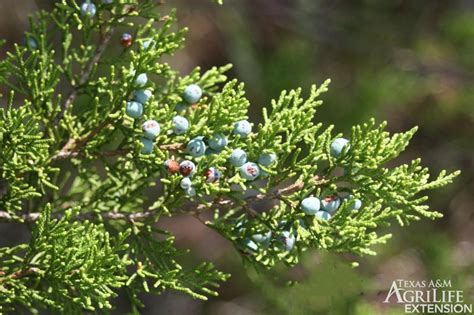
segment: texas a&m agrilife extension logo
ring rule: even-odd
[[[420,281],[402,280],[398,279],[393,281],[389,291],[383,303],[397,303],[404,304],[405,313],[434,314],[472,314],[473,310],[473,305],[465,302],[464,297],[464,292],[461,290],[457,290],[452,287],[451,280],[424,280]]]

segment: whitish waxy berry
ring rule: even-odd
[[[186,102],[190,104],[194,104],[198,102],[202,96],[202,91],[200,87],[196,84],[191,84],[185,88],[183,94],[183,98]]]
[[[143,123],[142,128],[144,132],[144,136],[149,139],[153,139],[157,137],[160,132],[160,127],[159,123],[154,120],[148,120]]]
[[[246,253],[253,253],[258,251],[258,245],[253,241],[249,239],[244,239],[242,242],[242,250]]]
[[[306,224],[304,220],[302,219],[304,218],[302,218],[298,220],[299,224],[299,226],[303,228],[304,229],[308,229]]]
[[[151,48],[153,49],[155,46],[155,41],[151,39],[146,39],[148,40],[143,41],[142,45],[142,49],[145,50],[149,50],[147,49]]]
[[[358,209],[362,208],[362,200],[355,198],[356,199],[352,199],[353,198],[355,197],[351,196],[352,198],[350,198],[351,200],[352,210],[360,210]]]
[[[132,35],[128,33],[125,33],[121,35],[120,42],[121,45],[126,48],[130,47],[132,45],[133,39]]]
[[[239,167],[243,165],[247,162],[247,155],[245,151],[241,149],[234,149],[231,154],[229,158],[229,160],[230,164],[236,167]]]
[[[172,121],[173,125],[173,132],[178,135],[179,135],[183,134],[187,132],[189,128],[189,121],[185,118],[181,116],[177,115],[178,116],[173,117]]]
[[[241,220],[236,223],[234,228],[239,232],[239,233],[243,231],[245,227],[244,228],[244,224],[248,223],[247,222],[247,221],[247,220],[245,219]]]
[[[135,85],[140,87],[144,86],[148,82],[148,78],[146,73],[142,73],[138,75],[135,80]]]
[[[177,112],[181,112],[185,110],[186,110],[186,109],[188,105],[188,104],[184,102],[180,102],[175,105],[175,111]]]
[[[194,187],[190,187],[190,188],[185,190],[186,195],[190,196],[191,197],[195,196],[196,195],[196,191]]]
[[[95,4],[88,1],[87,1],[83,3],[80,8],[81,15],[85,17],[89,17],[91,18],[95,16],[97,10]]]
[[[330,217],[332,217],[330,213],[326,211],[317,211],[315,215],[318,218],[322,220],[328,220],[332,218]]]
[[[142,138],[141,141],[143,145],[143,147],[141,151],[141,153],[146,154],[150,154],[153,150],[153,140],[151,140],[147,138]]]
[[[362,201],[360,199],[354,198],[355,197],[351,194],[344,198],[350,200],[351,207],[352,205],[352,210],[359,210],[362,206]]]
[[[359,199],[355,199],[353,202],[353,204],[352,209],[355,210],[359,210],[362,206],[362,201]]]
[[[131,102],[127,102],[126,109],[126,114],[131,117],[136,119],[137,118],[141,117],[143,114],[143,106],[141,103],[133,101],[129,101]]]
[[[259,233],[252,235],[252,240],[263,245],[263,246],[268,247],[268,246],[270,243],[272,235],[272,233],[273,232],[269,231],[265,233]]]
[[[247,137],[251,132],[252,131],[252,127],[250,123],[246,120],[242,120],[235,123],[234,126],[233,134],[243,138]]]
[[[322,209],[332,214],[333,213],[339,208],[341,203],[341,199],[338,197],[334,195],[330,195],[332,196],[328,196],[321,200]]]
[[[321,204],[320,200],[317,198],[312,196],[302,200],[301,204],[301,208],[304,213],[308,215],[314,215],[319,211]]]
[[[277,157],[275,153],[263,153],[265,154],[261,154],[258,159],[258,163],[263,166],[268,167],[270,166],[277,161]]]
[[[31,36],[27,36],[25,39],[25,43],[28,48],[32,50],[36,50],[38,48],[38,44],[36,40]]]
[[[164,166],[167,172],[171,174],[176,174],[178,171],[179,173],[180,166],[178,162],[174,160],[169,159],[164,162]]]
[[[181,162],[179,168],[179,172],[184,176],[188,176],[192,175],[195,171],[196,168],[194,163],[192,161],[186,160]]]
[[[214,150],[211,148],[207,148],[205,154],[205,155],[209,155],[216,154],[220,153],[220,150]]]
[[[241,177],[247,180],[251,181],[256,179],[260,174],[260,169],[257,164],[256,164],[252,162],[247,162],[239,168]]]
[[[356,168],[351,168],[347,167],[345,168],[344,168],[343,172],[343,176],[347,176],[356,175],[360,170],[360,168],[354,167]]]
[[[281,228],[286,228],[287,226],[287,222],[288,224],[287,220],[281,220],[280,222],[279,220],[278,227]]]
[[[194,157],[199,157],[204,155],[206,150],[206,146],[203,140],[203,137],[197,137],[189,141],[186,147],[186,151]]]
[[[211,183],[218,181],[221,176],[221,174],[216,168],[212,167],[205,171],[206,182]]]
[[[284,231],[278,236],[278,240],[283,248],[288,251],[290,251],[293,249],[296,239],[295,235],[294,234],[289,232],[290,231]]]
[[[146,89],[139,89],[141,90],[136,90],[134,93],[134,100],[142,104],[146,104],[151,97],[152,96],[152,92],[150,90]]]
[[[333,157],[337,158],[343,153],[346,146],[349,148],[350,147],[349,142],[347,139],[343,138],[337,138],[331,143],[330,148],[330,153]]]
[[[216,134],[216,133],[212,135],[208,142],[210,148],[214,150],[219,151],[221,150],[228,145],[228,139],[222,134]]]
[[[180,187],[185,190],[187,190],[192,187],[192,182],[190,178],[188,177],[186,177],[182,179],[180,183]]]

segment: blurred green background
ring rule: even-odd
[[[176,233],[178,247],[192,249],[187,261],[210,260],[233,276],[221,287],[220,296],[203,303],[174,292],[167,292],[160,297],[143,296],[147,304],[143,314],[404,314],[400,305],[382,303],[393,280],[451,279],[455,289],[464,290],[466,302],[474,303],[474,144],[474,1],[463,0],[439,1],[417,0],[364,1],[270,0],[227,0],[225,6],[217,6],[206,0],[168,0],[162,10],[178,7],[179,24],[190,28],[186,48],[168,61],[184,73],[198,65],[206,68],[227,63],[235,64],[231,76],[246,82],[248,96],[252,103],[251,120],[259,122],[261,109],[282,90],[301,86],[308,89],[310,85],[331,77],[332,83],[316,118],[326,124],[335,124],[337,131],[348,132],[353,124],[360,123],[373,116],[380,121],[387,120],[391,131],[405,130],[414,125],[421,126],[411,145],[396,163],[402,163],[419,156],[433,171],[461,169],[463,173],[451,186],[430,194],[430,206],[446,215],[442,220],[417,222],[402,230],[395,225],[388,229],[395,235],[388,245],[378,248],[379,256],[358,258],[361,267],[352,270],[350,263],[355,257],[313,251],[306,254],[302,264],[290,270],[283,268],[263,274],[243,265],[240,257],[226,241],[191,218],[183,217],[164,220],[161,225]],[[28,14],[52,2],[44,0],[1,0],[0,5],[0,37],[11,43],[21,41]],[[118,300],[115,313],[122,314],[128,310],[127,301]],[[289,280],[299,283],[290,287],[286,285]]]

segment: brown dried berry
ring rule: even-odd
[[[136,10],[135,6],[131,5],[130,6],[126,8],[127,13],[131,13],[136,11]]]
[[[219,171],[216,168],[212,167],[208,169],[204,172],[205,179],[206,177],[206,182],[211,183],[215,182],[219,179],[221,175]]]
[[[129,33],[125,33],[121,35],[120,41],[121,45],[126,48],[130,47],[132,45],[133,39],[132,35],[128,34]]]
[[[192,161],[186,160],[180,163],[180,165],[179,170],[182,176],[188,176],[190,175],[194,172],[195,168],[195,164]]]
[[[180,166],[178,162],[174,160],[166,160],[164,164],[165,169],[171,174],[175,174],[180,170]]]

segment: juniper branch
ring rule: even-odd
[[[157,214],[156,210],[149,210],[142,212],[127,213],[115,212],[104,212],[100,213],[90,212],[80,213],[74,218],[79,221],[86,220],[92,220],[101,217],[105,220],[121,220],[133,222],[147,219]],[[244,198],[246,205],[242,204],[243,207],[249,207],[253,201],[274,200],[281,200],[286,195],[290,195],[304,188],[304,182],[298,181],[287,186],[277,189],[266,194],[260,193],[255,195],[251,195]],[[185,214],[198,214],[203,211],[218,208],[230,208],[238,205],[234,199],[218,199],[213,201],[210,205],[199,203],[187,205],[180,209],[177,209],[173,212]],[[16,216],[12,215],[6,211],[0,210],[0,222],[4,223],[25,222],[32,222],[36,221],[41,217],[41,213],[37,212],[27,213]],[[315,185],[320,185],[328,182],[320,176],[314,176],[311,181]],[[53,213],[52,216],[59,218],[63,217],[63,213]]]
[[[0,276],[5,276],[1,278],[0,279],[0,283],[6,279],[8,278],[15,279],[21,279],[21,278],[33,275],[36,275],[41,273],[41,271],[39,268],[31,267],[30,268],[19,270],[11,274],[7,275],[4,272],[0,271]]]
[[[37,41],[26,47],[18,46],[0,66],[0,81],[17,91],[30,95],[31,100],[16,109],[12,96],[7,110],[0,109],[0,222],[33,222],[31,242],[0,249],[0,260],[4,265],[0,273],[3,288],[9,290],[6,301],[0,299],[0,307],[20,305],[33,309],[55,310],[60,313],[102,312],[113,307],[108,302],[125,286],[136,306],[142,291],[157,293],[172,288],[202,299],[207,298],[201,293],[216,294],[212,287],[227,276],[206,265],[186,274],[176,260],[177,253],[169,232],[155,229],[155,224],[162,215],[191,215],[232,242],[252,264],[270,268],[281,262],[294,266],[305,249],[314,248],[373,255],[372,246],[385,242],[389,235],[378,235],[377,227],[396,221],[403,225],[423,217],[438,218],[442,214],[429,210],[425,191],[449,184],[458,173],[442,172],[434,181],[418,159],[407,165],[387,169],[385,165],[403,151],[416,130],[391,135],[373,121],[353,128],[349,140],[333,134],[333,127],[313,123],[320,94],[326,92],[330,81],[311,88],[307,98],[300,88],[284,92],[263,111],[263,121],[252,129],[248,115],[249,101],[245,96],[244,85],[236,80],[228,81],[224,74],[230,66],[215,67],[202,74],[199,68],[182,77],[161,58],[182,47],[185,31],[173,29],[174,13],[161,17],[155,0],[141,0],[134,3],[86,1],[81,6],[75,1],[58,1],[53,13],[41,12],[28,35]],[[125,48],[119,58],[103,58],[115,27],[123,27],[132,35],[134,41],[122,43]],[[47,35],[51,24],[63,32],[63,66],[57,65],[53,38]],[[59,98],[61,74],[66,76],[71,86],[64,101]],[[161,196],[148,196],[145,190],[160,181]],[[62,171],[52,162],[75,158]],[[269,210],[257,211],[257,205],[264,200],[272,204]],[[176,118],[182,122],[184,132],[177,132]],[[11,78],[1,78],[3,65]],[[35,206],[31,213],[24,212],[28,203]],[[143,122],[155,119],[152,130]],[[27,276],[37,272],[35,285]],[[176,167],[185,160],[191,160],[185,168]],[[78,97],[84,95],[84,106],[79,107]],[[99,63],[104,74],[94,75]],[[91,163],[88,157],[99,158],[100,163]],[[234,152],[246,161],[232,159]],[[153,203],[149,208],[142,206],[147,200]],[[165,240],[156,237],[157,233],[165,235]],[[140,18],[147,20],[144,25],[139,25]],[[18,81],[19,89],[9,83]],[[90,41],[97,33],[99,41]],[[208,220],[209,209],[215,215]],[[339,169],[344,169],[344,175],[338,176]],[[162,164],[170,166],[167,173]]]
[[[81,87],[88,82],[92,73],[94,68],[99,62],[112,37],[114,31],[114,27],[111,27],[109,30],[101,34],[100,42],[96,49],[95,53],[86,65],[81,72],[78,83],[73,88],[68,95],[66,99],[62,105],[61,103],[60,111],[54,121],[55,124],[59,123],[67,109],[73,104],[79,92]]]
[[[71,152],[69,148],[71,144],[68,144],[63,147],[63,149],[53,156],[50,160],[61,160],[71,158],[80,157],[85,155],[85,153],[80,151],[76,151],[77,147],[73,148]],[[122,156],[133,151],[129,148],[123,148],[119,149],[101,152],[94,152],[90,155],[96,156],[109,157],[118,156]],[[167,151],[178,151],[184,148],[184,145],[181,143],[173,143],[171,144],[164,144],[159,146],[160,150]]]

